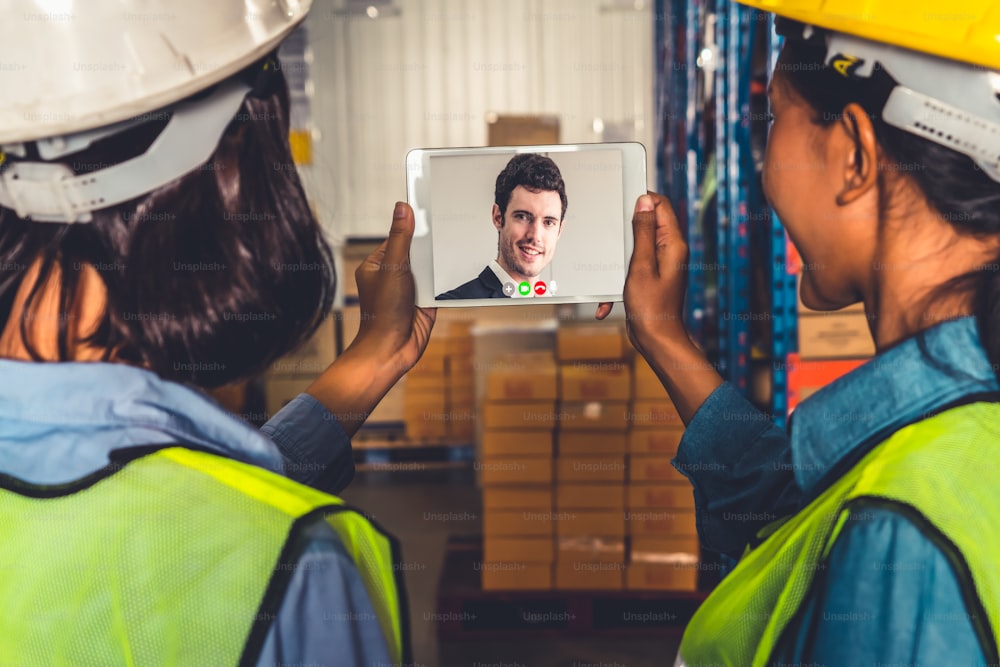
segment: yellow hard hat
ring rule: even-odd
[[[826,53],[824,62],[830,70],[848,79],[872,80],[877,70],[889,74],[892,87],[880,111],[883,122],[949,148],[974,160],[992,179],[1000,182],[1000,70],[1000,0],[967,0],[952,10],[937,0],[783,0],[737,0],[742,3],[793,20],[802,30],[796,37],[824,42]]]
[[[935,0],[737,0],[739,3],[807,24],[929,54],[1000,70],[1000,3],[996,0],[964,0],[950,4]]]

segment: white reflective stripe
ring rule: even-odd
[[[92,211],[110,207],[150,192],[193,170],[207,161],[215,150],[223,133],[239,109],[250,87],[240,81],[231,80],[222,84],[209,97],[177,105],[169,122],[145,153],[114,166],[77,176],[65,165],[57,163],[33,162],[13,162],[0,176],[0,205],[13,209],[22,217],[30,217],[33,221],[73,223],[90,221]]]
[[[892,92],[883,110],[883,119],[889,124],[971,157],[993,180],[1000,181],[1000,123],[989,120],[903,86],[897,86]]]
[[[687,663],[684,660],[679,651],[673,667],[687,667]]]

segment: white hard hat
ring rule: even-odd
[[[230,77],[267,56],[305,17],[313,0],[23,0],[0,0],[0,40],[5,53],[0,63],[0,150],[18,158],[0,171],[0,206],[12,208],[20,217],[42,222],[90,222],[93,211],[113,206],[156,189],[207,162],[253,84]],[[159,117],[159,109],[169,113],[169,122],[146,152],[119,164],[80,175],[59,159],[86,149],[93,143]],[[187,100],[191,95],[220,83],[206,96]],[[265,63],[263,71],[277,64]]]
[[[0,145],[64,135],[115,123],[171,104],[227,78],[271,52],[305,16],[313,0],[0,0],[0,45]]]

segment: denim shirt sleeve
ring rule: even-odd
[[[738,558],[764,525],[795,512],[803,496],[794,479],[789,436],[766,415],[756,408],[728,381],[716,389],[702,405],[688,425],[672,464],[693,484],[699,538],[706,548]]]
[[[273,441],[281,453],[285,475],[293,480],[331,494],[339,493],[353,480],[355,469],[350,439],[336,419],[318,400],[303,392],[287,404],[261,427],[261,431]]]
[[[986,665],[984,651],[974,631],[955,573],[944,553],[923,534],[916,525],[889,509],[863,509],[854,512],[832,548],[826,571],[820,573],[821,581],[805,604],[797,628],[792,628],[786,649],[779,651],[778,659],[789,664],[863,665]]]
[[[370,599],[355,565],[331,527],[322,520],[309,527],[303,539],[307,539],[307,546],[295,569],[284,598],[268,633],[257,663],[258,667],[275,667],[291,665],[308,665],[336,667],[366,667],[392,664],[386,642]]]

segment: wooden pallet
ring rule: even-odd
[[[530,636],[679,636],[698,607],[708,594],[704,591],[653,591],[619,590],[583,591],[573,590],[483,591],[480,584],[480,572],[475,568],[482,560],[482,538],[454,537],[449,539],[437,592],[436,607],[437,634],[440,641],[454,641],[508,637],[515,634]]]
[[[474,446],[467,442],[429,442],[405,440],[390,441],[372,439],[352,442],[355,462],[360,470],[368,466],[380,466],[412,462],[469,465],[475,456]]]

